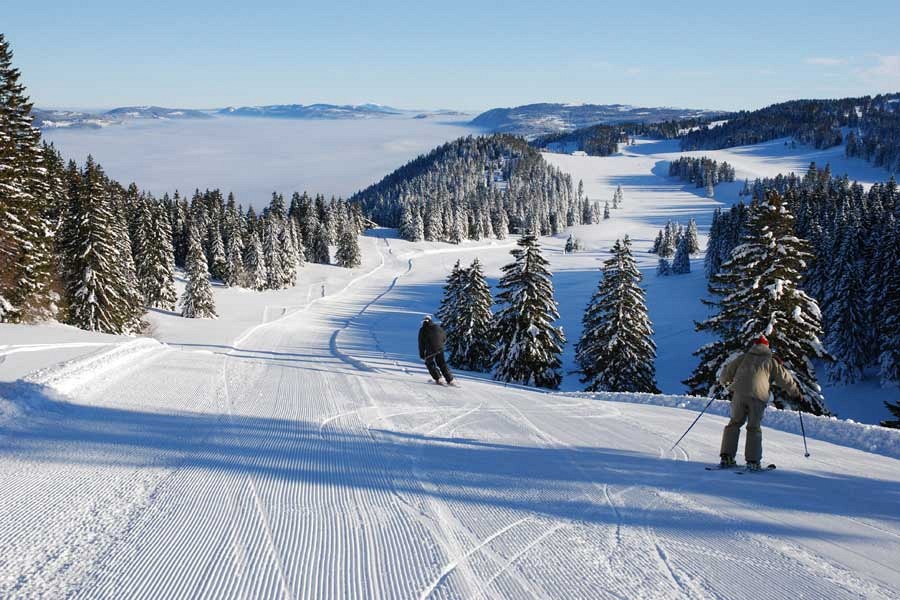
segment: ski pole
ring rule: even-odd
[[[675,443],[670,450],[670,451],[674,450],[694,426],[706,411],[713,402],[714,398],[710,398],[708,403],[680,438]]]
[[[798,414],[800,421],[801,431],[803,439],[804,449],[806,458],[810,458],[810,454],[808,451],[807,443],[805,434],[805,430],[802,417],[802,412],[798,407]]]

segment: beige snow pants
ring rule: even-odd
[[[760,462],[762,455],[762,440],[761,423],[767,403],[751,397],[734,396],[731,403],[731,419],[724,429],[720,453],[733,457],[736,455],[741,426],[746,422],[746,437],[744,454],[746,462]]]

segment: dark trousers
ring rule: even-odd
[[[440,381],[442,374],[447,383],[453,382],[453,376],[446,362],[443,351],[442,351],[426,358],[425,361],[426,366],[430,374],[435,381]]]

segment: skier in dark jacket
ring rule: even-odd
[[[424,359],[427,369],[436,383],[440,383],[442,375],[448,384],[452,384],[454,379],[444,357],[444,347],[446,340],[446,335],[443,329],[431,320],[431,316],[426,316],[423,320],[418,336],[419,352],[420,358]]]

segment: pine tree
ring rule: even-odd
[[[444,285],[442,298],[435,315],[438,319],[447,337],[446,347],[448,351],[450,363],[455,365],[459,353],[457,349],[462,341],[457,332],[458,315],[460,311],[462,301],[461,297],[466,281],[466,275],[465,270],[461,268],[459,259],[457,260],[448,276]]]
[[[262,242],[267,278],[266,289],[281,289],[288,276],[285,268],[281,243],[282,223],[270,213],[265,218],[263,224],[263,235]]]
[[[331,260],[330,253],[330,249],[328,243],[328,236],[325,225],[320,223],[316,230],[313,238],[310,243],[310,248],[312,252],[312,262],[320,264],[330,264]]]
[[[657,235],[652,245],[650,252],[654,254],[659,254],[663,243],[663,231],[659,230]]]
[[[900,385],[900,269],[898,265],[900,261],[900,222],[895,221],[891,215],[886,225],[881,257],[882,275],[874,284],[881,288],[873,296],[882,300],[880,310],[880,321],[878,329],[879,344],[881,351],[878,357],[879,375],[882,385]]]
[[[658,253],[660,257],[670,258],[674,255],[677,245],[677,225],[668,220],[663,231],[662,241],[660,245]]]
[[[241,216],[237,210],[230,210],[227,214],[227,220],[225,225],[227,234],[225,275],[223,282],[226,286],[233,287],[245,286],[246,280],[246,272],[244,266],[244,241],[241,223]]]
[[[245,251],[244,262],[244,267],[246,274],[246,286],[259,291],[266,289],[268,282],[268,275],[262,243],[259,235],[257,231],[251,231],[249,242]]]
[[[687,241],[687,248],[688,254],[692,255],[698,253],[700,249],[698,231],[697,225],[695,219],[691,218],[689,221],[686,233]]]
[[[605,220],[610,218],[610,208],[609,203],[607,200],[604,205],[603,218]]]
[[[12,66],[12,52],[4,36],[0,33],[0,303],[5,307],[0,315],[0,322],[43,319],[53,315],[51,287],[54,277],[53,230],[47,217],[52,207],[48,203],[49,192],[39,131],[32,126],[31,105],[19,80],[20,72]]]
[[[154,203],[147,208],[151,220],[149,226],[148,245],[141,257],[141,266],[139,270],[143,277],[142,285],[143,299],[146,306],[167,310],[174,310],[177,302],[177,294],[174,283],[174,250],[172,244],[172,233],[170,220],[163,205],[158,203]]]
[[[210,226],[209,247],[209,253],[208,260],[211,277],[218,280],[223,281],[227,276],[228,267],[225,247],[219,226],[218,215],[215,221],[212,221]]]
[[[181,298],[182,316],[188,318],[216,318],[215,305],[212,289],[209,278],[207,259],[203,251],[200,233],[196,227],[191,227],[187,263],[187,285]]]
[[[833,299],[826,307],[824,314],[828,327],[828,334],[825,339],[827,348],[835,360],[831,369],[831,380],[838,383],[853,383],[862,379],[869,337],[869,328],[866,320],[864,290],[858,266],[845,255],[832,267],[841,270],[836,282],[838,286],[832,291]]]
[[[617,240],[612,250],[612,256],[604,262],[602,279],[583,316],[583,334],[576,347],[576,359],[583,375],[581,382],[587,384],[586,391],[636,392],[659,393],[655,380],[655,366],[656,348],[652,338],[653,333],[647,312],[643,289],[640,287],[641,275],[631,254],[628,236],[621,240]]]
[[[687,274],[691,272],[690,255],[689,249],[690,245],[689,236],[684,234],[680,239],[676,251],[675,256],[673,260],[671,270],[673,274]]]
[[[704,268],[707,279],[719,271],[721,261],[720,259],[721,253],[720,249],[722,234],[720,226],[721,220],[721,208],[716,208],[713,214],[704,259]]]
[[[724,398],[728,392],[717,381],[718,370],[733,356],[745,350],[750,342],[764,334],[769,340],[773,350],[795,378],[803,396],[798,405],[804,410],[818,414],[828,413],[810,360],[817,358],[829,359],[819,339],[822,331],[820,311],[817,302],[799,288],[802,271],[811,258],[807,242],[797,237],[794,231],[794,219],[784,199],[776,192],[768,192],[764,200],[751,205],[747,234],[743,243],[732,251],[731,258],[722,265],[721,271],[710,279],[709,292],[719,299],[706,304],[718,307],[718,313],[696,326],[699,331],[712,331],[719,339],[695,352],[700,358],[700,363],[686,383],[694,394],[709,394]],[[774,390],[775,405],[782,407],[790,402],[782,390]]]
[[[519,247],[511,252],[516,261],[501,268],[504,274],[499,283],[500,292],[496,301],[503,307],[494,318],[497,346],[491,361],[495,364],[494,379],[555,389],[561,381],[560,368],[561,364],[560,357],[565,340],[562,328],[552,326],[553,322],[559,318],[548,263],[541,254],[537,239],[529,230],[516,242]]]
[[[120,194],[123,190],[119,185],[103,177],[103,182],[107,186],[111,201],[112,227],[112,237],[115,256],[113,261],[115,273],[114,280],[115,292],[120,301],[120,311],[123,321],[123,331],[130,333],[136,333],[142,331],[145,326],[142,317],[145,311],[144,306],[144,299],[138,283],[136,267],[132,253],[132,244],[129,236],[124,204]]]
[[[358,237],[354,230],[347,224],[345,224],[339,236],[335,258],[337,265],[346,268],[355,268],[361,266],[361,252]]]
[[[117,334],[134,333],[135,308],[133,301],[134,268],[125,223],[121,224],[126,244],[122,244],[123,237],[117,230],[121,225],[113,211],[111,198],[102,172],[89,155],[84,169],[79,176],[67,211],[61,248],[62,252],[61,263],[69,312],[68,319],[71,324],[86,330]]]
[[[462,369],[474,371],[486,371],[490,369],[492,355],[494,348],[492,341],[492,313],[491,308],[493,301],[490,289],[477,257],[470,267],[462,273],[463,286],[457,300],[454,328],[454,338],[450,347],[450,357],[453,365]],[[452,341],[448,335],[448,342]]]
[[[415,215],[412,207],[409,202],[404,202],[403,206],[400,210],[400,226],[397,232],[401,239],[407,240],[411,242],[418,241],[414,239],[416,234],[415,219]]]

